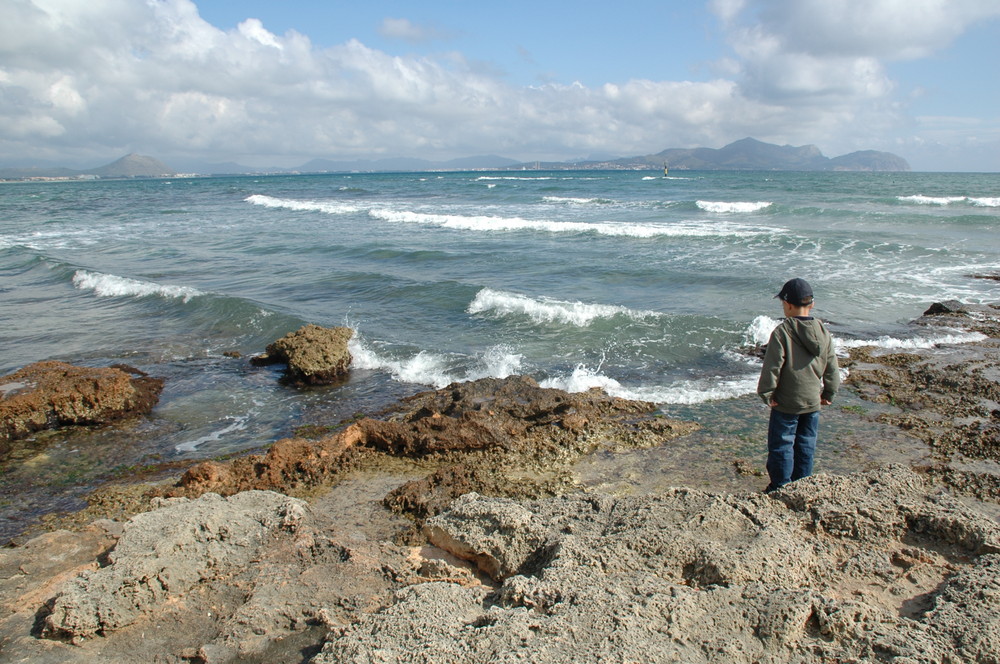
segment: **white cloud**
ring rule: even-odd
[[[449,33],[431,26],[417,24],[405,18],[385,18],[379,26],[379,32],[383,37],[405,41],[411,43],[420,43],[449,38]]]
[[[316,48],[305,35],[292,31],[277,36],[252,17],[226,32],[203,21],[191,0],[3,0],[0,4],[0,155],[101,161],[133,150],[155,155],[243,161],[247,163],[297,165],[312,157],[420,156],[439,159],[492,152],[522,159],[563,159],[586,153],[641,154],[672,146],[719,145],[746,136],[797,144],[813,142],[846,150],[882,146],[888,130],[900,124],[900,108],[893,102],[894,86],[881,62],[887,57],[907,57],[938,48],[997,3],[949,2],[955,13],[941,12],[941,3],[923,1],[715,0],[711,5],[724,22],[734,53],[720,67],[720,78],[700,82],[636,80],[590,88],[581,84],[520,87],[455,53],[435,58],[393,56],[353,40],[327,49]],[[398,38],[417,39],[435,35],[402,18],[383,23],[383,31]],[[863,8],[887,37],[882,42],[864,31]],[[914,32],[896,29],[891,17],[905,15]]]

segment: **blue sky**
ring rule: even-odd
[[[1000,90],[993,70],[1000,57],[1000,0],[746,0],[586,2],[450,1],[339,2],[312,0],[3,0],[0,4],[0,166],[51,161],[91,167],[133,151],[180,163],[235,161],[253,166],[297,166],[313,158],[364,159],[401,156],[440,160],[490,153],[524,161],[649,154],[671,147],[718,146],[749,136],[779,144],[815,144],[830,157],[861,149],[889,150],[908,159],[915,170],[1000,171]]]

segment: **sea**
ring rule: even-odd
[[[969,330],[910,325],[931,303],[948,300],[976,303],[1000,302],[1000,282],[981,277],[1000,274],[1000,174],[944,173],[561,171],[324,174],[0,183],[0,377],[35,361],[55,359],[93,367],[125,363],[166,381],[151,416],[93,433],[59,432],[36,437],[5,462],[0,487],[0,512],[10,519],[79,505],[84,491],[153,463],[223,457],[265,447],[307,425],[330,425],[389,406],[399,398],[459,381],[526,373],[545,386],[578,392],[598,386],[612,395],[655,402],[665,414],[710,421],[751,404],[760,363],[747,349],[763,343],[782,315],[775,293],[792,276],[809,280],[816,294],[816,314],[827,323],[843,353],[854,344],[906,350],[981,339]],[[253,367],[248,359],[274,340],[309,323],[352,327],[352,371],[347,381],[330,387],[302,388],[281,381],[281,367]]]

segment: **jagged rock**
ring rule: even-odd
[[[352,359],[347,345],[354,331],[346,327],[325,328],[317,325],[310,324],[290,333],[268,345],[264,355],[253,358],[252,362],[259,366],[278,363],[287,363],[288,376],[293,380],[312,385],[328,384],[334,382],[347,373]]]
[[[947,314],[963,314],[967,313],[967,309],[964,304],[956,300],[948,300],[948,301],[933,303],[922,315],[927,316]]]
[[[383,419],[363,418],[337,433],[315,441],[298,438],[279,440],[263,455],[251,455],[227,463],[205,462],[190,469],[165,495],[191,497],[209,490],[226,495],[248,489],[285,490],[318,484],[351,465],[351,455],[365,450],[415,458],[450,456],[465,459],[400,489],[386,500],[391,507],[420,519],[440,511],[455,497],[467,492],[536,497],[555,494],[566,488],[564,479],[552,479],[563,468],[598,446],[616,448],[653,446],[697,429],[699,425],[655,416],[655,404],[611,397],[598,389],[576,394],[541,387],[530,377],[513,376],[503,379],[488,378],[422,393],[406,399]],[[550,477],[545,482],[510,478],[515,468]]]
[[[98,425],[133,415],[148,413],[157,402],[164,382],[126,365],[103,368],[82,367],[56,361],[45,361],[29,365],[14,373],[0,378],[0,453],[5,441],[13,440],[43,429],[69,425]]]
[[[137,515],[128,522],[114,549],[108,555],[108,566],[86,572],[67,584],[51,605],[51,612],[45,619],[45,631],[50,636],[76,641],[111,632],[128,626],[142,615],[168,602],[176,601],[197,585],[211,578],[228,574],[249,564],[277,530],[294,531],[304,514],[305,503],[276,493],[252,491],[227,498],[207,493],[192,504],[184,499],[175,499],[159,509]]]
[[[389,661],[397,662],[462,661],[470,664],[658,661],[819,664],[832,661],[998,662],[996,644],[1000,638],[1000,524],[940,492],[906,467],[892,466],[845,477],[814,476],[791,484],[772,494],[719,495],[685,488],[646,498],[575,494],[535,502],[467,495],[453,503],[451,510],[428,521],[424,530],[439,547],[472,561],[503,584],[495,593],[442,582],[398,590],[391,606],[332,633],[314,663]]]

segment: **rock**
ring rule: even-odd
[[[472,491],[494,495],[538,497],[564,492],[570,486],[568,467],[583,455],[601,446],[616,449],[657,445],[697,429],[698,425],[655,416],[655,404],[610,397],[599,389],[573,395],[561,390],[542,388],[531,377],[513,376],[503,379],[488,378],[421,393],[402,401],[398,408],[385,414],[385,419],[363,418],[334,434],[315,441],[298,438],[279,440],[263,455],[253,455],[226,463],[206,462],[192,468],[164,495],[193,497],[208,490],[226,495],[248,489],[286,491],[327,481],[352,464],[356,456],[374,451],[402,457],[449,460],[429,476],[405,485],[386,498],[386,505],[419,519],[438,513],[459,495]]]
[[[267,346],[265,355],[252,358],[252,363],[259,366],[278,363],[286,363],[289,379],[311,385],[319,385],[333,383],[347,373],[352,358],[347,346],[348,342],[353,335],[353,330],[346,327],[325,328],[317,325],[310,324],[288,334]]]
[[[967,313],[966,307],[960,302],[956,300],[949,300],[943,302],[933,303],[922,315],[929,316],[947,314],[963,314]]]
[[[249,564],[277,529],[294,531],[304,514],[305,504],[295,499],[269,492],[245,492],[227,499],[214,494],[207,494],[191,504],[185,499],[173,499],[160,509],[137,515],[128,522],[115,548],[108,555],[108,566],[85,572],[67,584],[51,604],[51,613],[45,619],[45,633],[51,637],[78,641],[126,627],[143,615],[169,602],[175,602],[207,579],[228,574]]]
[[[77,533],[63,530],[42,535],[14,547],[0,549],[0,662],[41,664],[198,661],[207,664],[221,664],[235,661],[302,662],[305,650],[317,650],[326,629],[353,623],[360,614],[384,608],[401,584],[426,582],[432,577],[460,579],[466,585],[478,585],[473,572],[441,550],[433,561],[413,550],[365,538],[353,529],[341,527],[342,511],[319,500],[313,507],[274,492],[247,492],[226,500],[211,494],[196,500],[161,500],[154,510],[123,523],[102,520]]]
[[[149,412],[157,402],[163,386],[163,380],[150,377],[138,370],[124,365],[102,368],[80,367],[57,361],[45,361],[32,364],[0,379],[0,451],[4,442],[24,437],[38,430],[69,425],[102,425],[118,419]]]
[[[645,498],[578,495],[526,502],[468,494],[425,525],[436,545],[476,563],[504,583],[494,594],[454,584],[430,583],[396,592],[391,606],[332,633],[313,664],[372,661],[429,662],[440,652],[443,660],[483,664],[495,662],[631,662],[664,661],[750,663],[861,661],[941,662],[996,662],[1000,633],[1000,525],[932,488],[924,479],[900,465],[845,477],[814,476],[791,484],[772,494],[718,495],[684,488]]]

